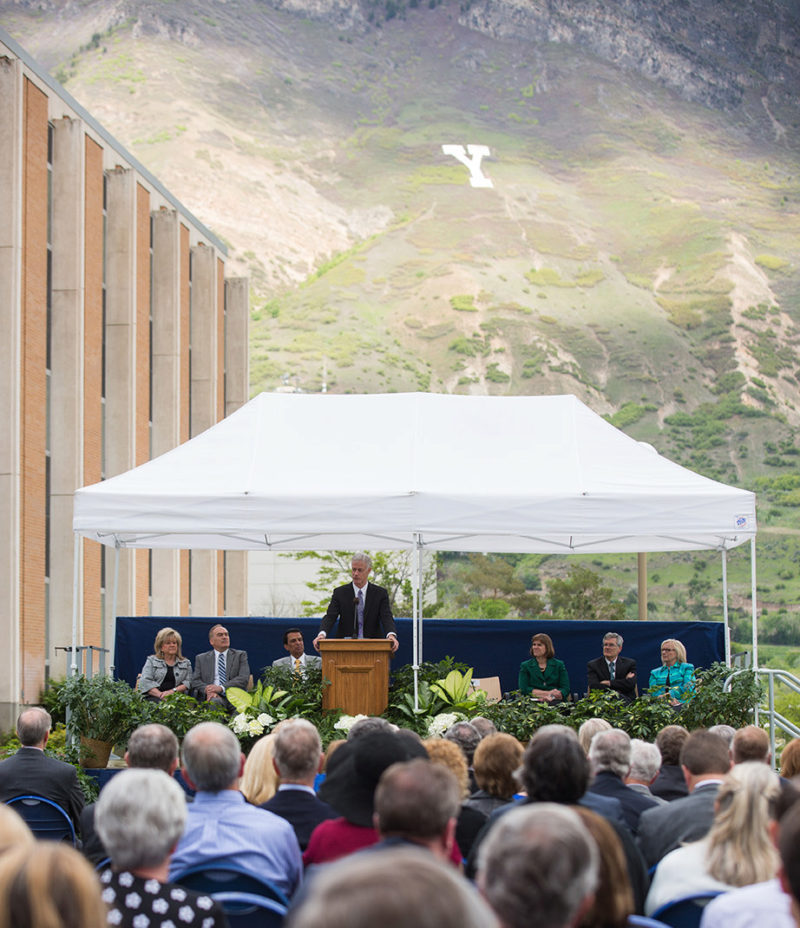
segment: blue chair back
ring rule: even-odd
[[[270,899],[288,907],[288,900],[284,892],[268,880],[259,877],[229,861],[207,862],[194,866],[174,875],[172,881],[192,890],[214,896],[218,893],[247,893]]]
[[[669,928],[665,923],[649,917],[641,915],[631,914],[628,918],[627,924],[628,928]]]
[[[722,891],[710,891],[674,900],[662,906],[653,912],[653,917],[671,928],[699,928],[704,908],[710,900],[721,894]]]
[[[212,897],[222,906],[228,920],[229,928],[280,928],[287,912],[286,906],[272,899],[257,894],[233,892],[212,893]]]
[[[42,839],[61,841],[68,841],[75,847],[76,839],[74,826],[68,814],[60,805],[44,797],[31,794],[15,797],[5,803],[15,809],[26,822],[36,837]]]

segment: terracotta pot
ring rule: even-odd
[[[81,736],[80,739],[80,754],[81,764],[87,768],[104,768],[107,766],[113,745],[108,742],[96,740]]]

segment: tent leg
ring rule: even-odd
[[[722,552],[723,617],[724,627],[724,637],[725,659],[726,666],[730,668],[731,664],[731,655],[730,632],[728,606],[727,562],[727,549],[723,547]]]
[[[758,656],[758,630],[757,626],[758,618],[757,600],[756,577],[756,543],[755,538],[753,535],[750,546],[751,572],[752,644],[752,669],[757,673],[759,667]],[[759,706],[756,704],[754,712],[754,723],[759,725]]]
[[[422,583],[421,558],[421,545],[419,533],[415,533],[415,552],[417,556],[415,560],[415,576],[412,627],[413,631],[412,646],[412,663],[414,683],[414,710],[418,712],[419,704],[419,697],[418,680],[419,676],[420,632],[422,597],[421,593]]]
[[[81,539],[77,531],[74,535],[74,558],[73,581],[73,604],[71,654],[69,671],[68,676],[74,676],[77,672],[78,622],[79,618],[80,598],[79,591],[80,571]]]
[[[113,583],[112,604],[112,620],[115,626],[116,622],[118,604],[119,576],[120,562],[120,545],[115,541],[114,579]]]

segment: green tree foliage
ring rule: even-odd
[[[563,579],[554,579],[549,583],[548,588],[551,612],[555,618],[582,620],[597,620],[611,622],[622,620],[625,614],[624,603],[613,599],[613,592],[611,588],[602,586],[600,576],[588,567],[572,565],[569,569],[567,577]]]
[[[539,595],[527,591],[524,582],[516,576],[514,562],[500,555],[475,554],[469,554],[468,565],[462,575],[462,589],[456,596],[456,602],[461,609],[459,617],[477,617],[504,618],[512,616],[531,617],[540,614],[545,606]]]

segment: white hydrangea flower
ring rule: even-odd
[[[256,736],[263,734],[264,730],[263,724],[257,719],[250,719],[247,724],[247,732],[249,735]]]
[[[272,726],[275,722],[275,719],[267,713],[262,713],[257,716],[257,720],[263,727],[265,729]]]
[[[364,714],[359,714],[354,716],[344,715],[334,724],[334,729],[346,732],[349,732],[353,725],[360,720],[368,717]]]
[[[442,713],[429,720],[428,725],[428,736],[431,737],[441,736],[452,725],[463,718],[459,713]]]
[[[235,716],[230,723],[230,726],[235,733],[240,735],[242,734],[246,734],[248,730],[248,725],[249,719],[243,712]]]

